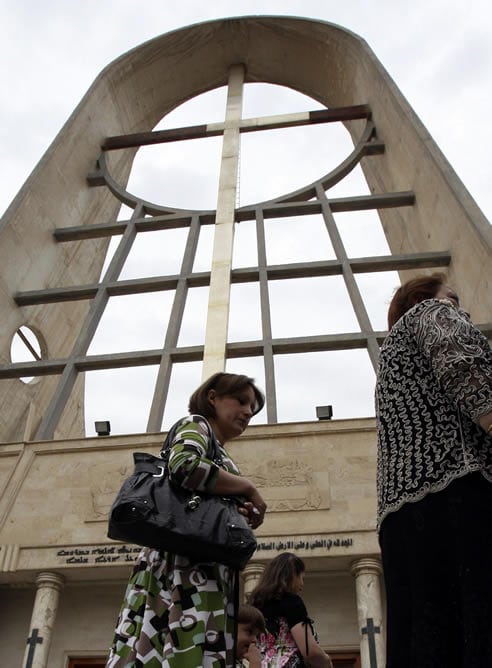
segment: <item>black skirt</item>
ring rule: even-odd
[[[401,509],[387,516],[382,523],[380,535],[387,603],[387,668],[492,668],[492,485],[479,473],[472,473],[454,481],[442,491],[429,494],[418,502],[405,504]]]

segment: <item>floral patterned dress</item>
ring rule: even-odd
[[[106,668],[228,668],[232,666],[234,621],[233,598],[233,570],[222,564],[214,563],[192,563],[187,557],[144,547],[138,557],[128,584],[118,619]],[[200,491],[213,490],[219,470],[218,465],[206,458],[211,429],[206,419],[195,414],[179,420],[171,447],[169,462],[170,478],[185,488]],[[223,461],[221,466],[230,472],[240,473],[225,449],[219,446]]]
[[[266,621],[267,633],[260,636],[258,644],[262,657],[262,668],[300,668],[305,666],[301,653],[291,633],[290,629],[300,623],[308,625],[313,629],[312,621],[309,617],[304,603],[298,595],[290,593],[283,593],[280,598],[269,601],[262,610]]]

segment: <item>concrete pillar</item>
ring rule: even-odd
[[[243,581],[243,594],[244,600],[247,600],[248,595],[251,593],[257,584],[265,568],[264,564],[254,563],[249,563],[242,572],[241,576]]]
[[[365,557],[352,563],[351,572],[355,579],[358,619],[359,627],[361,636],[360,640],[361,646],[361,668],[384,668],[386,663],[385,650],[385,637],[383,625],[383,611],[381,582],[382,566],[379,558]]]
[[[24,657],[23,668],[47,668],[49,651],[51,642],[52,633],[55,622],[60,592],[63,586],[64,580],[61,575],[51,572],[40,572],[36,579],[37,590],[32,615],[26,649]]]

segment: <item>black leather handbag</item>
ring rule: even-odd
[[[238,510],[240,499],[199,493],[176,486],[169,480],[168,461],[170,446],[175,430],[173,426],[166,439],[160,458],[140,451],[133,454],[135,465],[133,473],[125,480],[111,508],[109,516],[108,537],[114,539],[183,555],[196,562],[217,562],[242,570],[256,549],[257,543],[253,532],[246,519]],[[220,466],[221,458],[215,438],[211,432],[207,456]]]

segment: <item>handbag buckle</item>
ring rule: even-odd
[[[200,504],[202,499],[199,495],[193,495],[188,501],[185,507],[189,510],[196,510]]]
[[[159,473],[155,474],[152,475],[152,477],[160,478],[164,476],[164,472],[165,468],[162,466],[157,466],[157,467],[160,471]]]

